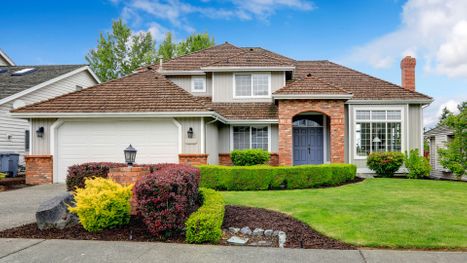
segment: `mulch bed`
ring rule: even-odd
[[[104,230],[100,232],[96,233],[87,232],[81,225],[70,227],[63,230],[54,229],[44,230],[38,230],[36,223],[29,224],[6,230],[0,232],[0,238],[27,238],[50,239],[60,239],[83,240],[95,240],[118,241],[138,241],[142,242],[153,241],[163,241],[148,234],[146,226],[137,217],[132,217],[128,225],[112,229]],[[184,236],[179,236],[179,237],[163,240],[164,242],[177,243],[184,243]]]
[[[292,248],[323,249],[357,249],[353,246],[325,236],[312,229],[307,225],[285,214],[264,209],[238,206],[226,206],[224,219],[223,228],[234,227],[242,227],[247,226],[252,229],[258,228],[267,229],[281,230],[285,232],[287,237],[285,247]]]

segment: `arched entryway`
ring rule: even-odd
[[[327,125],[328,121],[326,116],[322,114],[313,112],[309,112],[294,116],[292,124],[293,126],[293,165],[316,164],[321,164],[327,162],[327,154],[328,130]]]

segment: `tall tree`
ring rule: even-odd
[[[112,32],[105,34],[101,33],[98,42],[97,48],[89,51],[85,58],[89,63],[91,68],[102,81],[106,81],[120,77],[131,73],[138,68],[156,62],[156,56],[155,42],[149,32],[142,32],[134,34],[128,26],[120,19],[112,22]]]
[[[172,34],[169,32],[168,31],[164,40],[160,45],[158,51],[158,58],[162,58],[164,62],[165,61],[169,60],[175,57],[176,55],[176,45],[173,41],[172,38]]]
[[[438,126],[443,124],[443,123],[447,117],[453,114],[447,107],[444,107],[442,111],[442,113],[439,119]]]
[[[438,150],[440,157],[440,163],[445,167],[452,171],[455,175],[460,176],[466,174],[467,168],[467,102],[464,102],[458,106],[459,114],[456,115],[452,114],[447,117],[443,122],[444,125],[446,125],[452,129],[454,134],[452,140],[449,141],[446,149],[440,149]]]
[[[202,33],[200,34],[193,34],[189,36],[186,40],[180,41],[177,45],[177,56],[181,56],[184,55],[203,49],[213,46],[215,43],[214,38],[210,37],[207,33]]]

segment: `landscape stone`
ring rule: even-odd
[[[253,235],[256,236],[262,236],[264,232],[264,229],[259,228],[255,228],[253,232]]]
[[[235,236],[233,236],[227,240],[228,243],[232,245],[237,245],[241,246],[245,245],[248,241],[250,239],[246,238],[242,238]]]
[[[259,246],[265,246],[270,247],[272,246],[272,242],[270,241],[260,240],[262,241],[258,241],[257,244]]]
[[[74,198],[72,194],[68,193],[65,193],[60,195],[41,203],[36,213],[36,221],[37,225],[40,230],[55,228],[59,229],[63,229],[67,227],[73,226],[79,223],[77,216],[73,214],[68,212],[67,205],[74,206]]]
[[[243,227],[240,231],[242,234],[247,235],[251,235],[252,233],[251,229],[247,226],[245,227]]]
[[[279,230],[275,230],[272,235],[275,237],[279,235],[279,232],[283,232]]]
[[[286,244],[286,236],[285,232],[281,231],[278,234],[278,238],[279,246],[280,248],[284,248],[285,242]]]
[[[229,227],[228,231],[229,229],[229,233],[230,232],[233,234],[237,234],[240,230],[240,228],[233,227]]]
[[[268,229],[264,231],[264,235],[267,236],[272,236],[273,232],[273,230],[272,229]]]

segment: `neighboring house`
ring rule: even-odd
[[[451,178],[455,178],[452,173],[449,169],[443,167],[440,163],[440,157],[437,149],[445,149],[448,143],[453,139],[454,133],[448,126],[440,125],[428,131],[424,134],[425,139],[429,140],[429,152],[430,164],[432,167],[431,176],[437,178],[442,178],[446,179]]]
[[[377,151],[406,151],[410,149],[421,149],[423,137],[422,106],[431,103],[431,98],[415,91],[415,58],[407,57],[402,60],[402,87],[328,61],[299,61],[259,48],[242,48],[226,43],[148,67],[128,76],[37,104],[13,110],[12,115],[19,118],[32,119],[32,130],[44,128],[44,137],[33,136],[31,154],[28,163],[31,183],[65,182],[67,166],[90,161],[105,161],[122,162],[124,149],[131,143],[137,150],[137,163],[177,162],[188,163],[230,164],[229,152],[234,149],[261,148],[272,153],[271,164],[290,165],[331,163],[351,163],[357,165],[360,174],[371,172],[366,166],[366,158],[369,153]]]
[[[0,153],[8,152],[20,154],[20,163],[23,163],[23,155],[29,153],[31,146],[30,137],[36,136],[36,130],[31,129],[29,121],[25,119],[11,118],[10,110],[68,93],[80,88],[85,88],[99,83],[98,79],[87,65],[51,65],[43,66],[39,65],[29,66],[17,66],[13,62],[5,53],[0,50]]]

